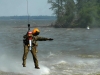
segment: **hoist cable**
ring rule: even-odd
[[[29,17],[28,6],[28,0],[26,0],[27,2],[27,9],[28,21],[28,25],[29,23]]]

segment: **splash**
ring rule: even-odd
[[[50,74],[50,69],[45,66],[41,65],[41,70],[40,68],[41,75],[46,74]]]
[[[13,59],[8,59],[8,56],[4,54],[0,57],[0,60],[3,62],[0,62],[0,71],[12,73],[10,72],[14,73],[19,74],[34,75],[39,75],[50,74],[50,69],[47,67],[41,64],[40,65],[40,69],[35,69],[34,67],[34,63],[32,61],[28,60],[27,62],[27,66],[25,67],[22,66],[22,61],[16,61],[16,58],[15,60]]]

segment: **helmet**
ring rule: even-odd
[[[34,36],[35,35],[39,35],[40,31],[38,28],[34,28],[32,32]]]

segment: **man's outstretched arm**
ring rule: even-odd
[[[52,38],[48,38],[36,36],[36,38],[35,36],[36,41],[45,41],[49,40],[52,41],[53,39]]]

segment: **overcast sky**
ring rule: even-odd
[[[0,0],[0,16],[16,16],[17,15],[18,16],[23,15],[27,15],[27,0]],[[28,9],[29,15],[33,16],[37,15],[35,16],[44,15],[49,15],[49,16],[53,15],[53,10],[52,12],[49,8],[52,6],[46,2],[49,0],[28,0]]]

